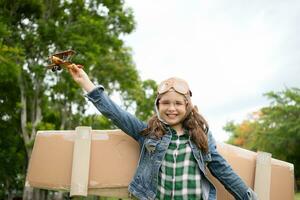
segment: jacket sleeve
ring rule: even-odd
[[[224,186],[235,198],[235,199],[242,200],[257,200],[258,198],[251,188],[248,187],[240,177],[236,174],[228,163],[218,152],[216,148],[216,143],[210,131],[208,133],[208,137],[209,149],[211,156],[211,160],[207,165],[212,175],[218,179]]]
[[[141,131],[147,127],[147,125],[128,112],[122,109],[114,102],[110,99],[104,91],[104,90],[103,86],[98,86],[93,90],[89,92],[86,96],[103,115],[111,120],[116,126],[139,142],[141,145],[144,137],[139,134]]]

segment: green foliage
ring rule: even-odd
[[[108,119],[102,115],[87,115],[89,116],[81,117],[83,116],[78,116],[80,119],[80,124],[85,125],[91,126],[93,130],[94,129],[105,130],[109,129],[113,129],[118,128],[111,123],[109,119]]]
[[[18,85],[18,78],[20,74],[20,70],[16,63],[22,59],[22,54],[19,48],[5,46],[0,43],[0,114],[0,188],[0,199],[5,199],[8,195],[14,191],[20,191],[24,184],[24,172],[27,166],[26,155],[23,141],[20,135],[20,128],[19,123],[20,123],[19,100],[20,97]]]
[[[261,109],[260,111],[253,113],[251,117],[239,124],[235,124],[232,122],[227,123],[224,129],[232,134],[228,142],[248,149],[256,151],[258,150],[272,153],[272,157],[293,163],[295,167],[295,174],[298,187],[300,186],[300,173],[299,169],[300,163],[300,144],[300,88],[288,88],[283,91],[275,93],[276,92],[270,92],[264,95],[271,100],[270,105]]]
[[[154,105],[155,99],[157,95],[156,93],[157,89],[157,85],[155,81],[151,80],[147,80],[142,83],[142,87],[143,89],[141,94],[136,96],[137,104],[136,114],[140,119],[145,121],[151,116],[154,114]]]
[[[16,122],[14,122],[9,120],[4,122],[2,120],[0,123],[0,128],[1,132],[0,137],[0,148],[1,146],[0,155],[1,160],[0,165],[0,199],[4,199],[8,194],[14,191],[20,191],[24,184],[24,172],[26,168],[27,164],[26,159],[26,155],[23,142],[20,136],[17,131],[17,127],[10,126]]]
[[[300,193],[296,193],[295,196],[295,200],[300,200]]]
[[[131,57],[131,51],[122,40],[123,35],[131,33],[135,26],[132,10],[125,7],[123,1],[73,0],[65,1],[55,0],[51,1],[41,0],[16,0],[12,1],[0,0],[0,120],[1,124],[0,145],[0,156],[6,156],[9,161],[0,163],[0,199],[9,196],[13,190],[19,191],[20,185],[24,180],[28,158],[29,158],[36,130],[59,129],[73,129],[79,125],[90,125],[95,129],[107,129],[114,128],[110,122],[101,116],[86,116],[87,102],[83,96],[82,91],[66,71],[54,73],[46,70],[47,60],[49,55],[58,51],[69,49],[74,49],[79,54],[72,59],[76,63],[83,64],[85,70],[96,84],[102,84],[110,95],[116,91],[122,98],[122,106],[131,110],[145,121],[152,113],[153,108],[145,103],[144,99],[153,100],[155,95],[154,90],[156,86],[155,82],[150,80],[141,81]]]

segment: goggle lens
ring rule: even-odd
[[[168,80],[164,81],[159,85],[158,90],[158,94],[162,94],[167,92],[168,91],[173,88],[175,91],[184,95],[185,95],[189,94],[191,97],[191,91],[189,89],[188,85],[183,81],[177,80],[179,79],[174,80]]]

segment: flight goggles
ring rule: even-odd
[[[187,82],[182,79],[177,78],[173,77],[162,82],[158,87],[158,94],[162,94],[167,92],[172,89],[173,89],[177,92],[184,95],[188,95],[192,96],[192,94],[187,83]]]

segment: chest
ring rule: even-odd
[[[166,156],[173,159],[179,159],[181,160],[191,156],[195,159],[197,164],[202,165],[202,169],[205,164],[206,163],[211,161],[211,157],[209,153],[204,153],[191,141],[189,137],[182,138],[171,136],[173,135],[166,135],[160,139],[146,138],[144,142],[144,151],[143,153],[150,157],[152,159],[157,160],[161,163],[165,158]]]

